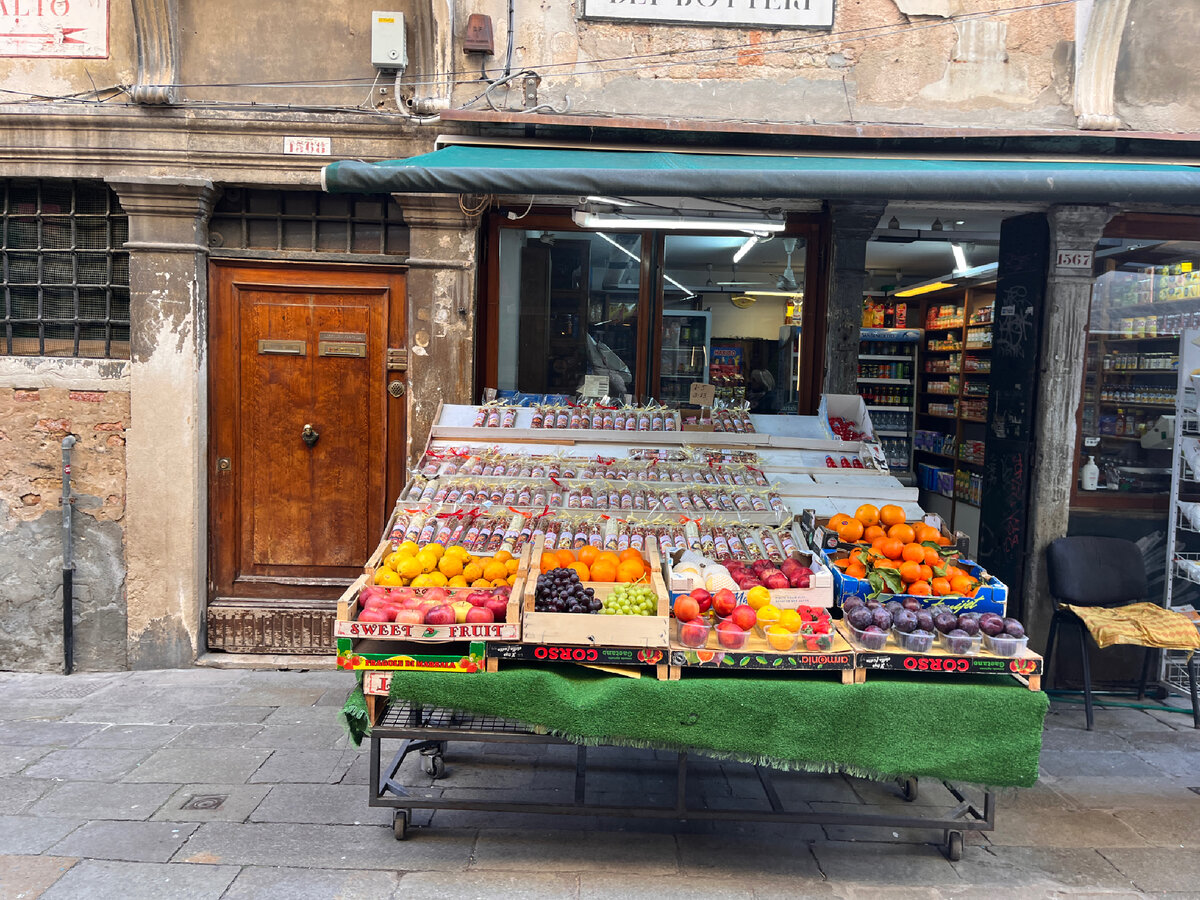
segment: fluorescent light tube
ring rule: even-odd
[[[968,266],[963,246],[958,243],[951,243],[951,247],[955,263],[955,272],[957,273],[966,270]]]
[[[637,254],[625,247],[615,240],[602,232],[597,232],[598,236],[600,237],[625,254],[636,262],[640,264],[641,258]]]
[[[617,214],[595,213],[577,209],[572,212],[572,219],[578,227],[591,230],[677,230],[743,232],[782,232],[787,225],[780,219],[691,218],[677,217],[627,217]]]
[[[750,249],[756,245],[758,241],[757,235],[752,235],[741,245],[734,255],[732,261],[735,264],[739,262],[746,256]]]
[[[956,286],[954,282],[949,282],[935,281],[929,283],[923,284],[908,288],[904,290],[894,292],[892,296],[904,298],[915,296]]]

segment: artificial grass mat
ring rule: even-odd
[[[846,774],[879,779],[914,775],[993,786],[1031,786],[1036,782],[1047,696],[1002,677],[943,680],[872,676],[865,684],[847,685],[824,679],[689,674],[674,682],[616,677],[574,666],[556,667],[511,667],[496,673],[467,675],[421,672],[394,672],[391,685],[391,699],[519,720],[576,743],[695,751],[701,754],[788,769]]]

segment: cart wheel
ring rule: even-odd
[[[421,762],[422,768],[425,773],[435,779],[439,779],[445,776],[446,772],[444,758],[438,754],[433,756],[423,756]]]
[[[903,799],[908,802],[912,802],[916,800],[918,795],[918,781],[916,777],[908,777],[902,781],[901,786]]]
[[[947,834],[947,841],[945,853],[949,861],[961,861],[963,850],[963,835],[961,831],[949,831]]]
[[[407,840],[408,836],[408,828],[410,812],[406,809],[395,809],[393,815],[393,831],[395,839],[399,841]]]

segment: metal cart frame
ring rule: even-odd
[[[774,786],[769,767],[753,766],[771,809],[720,809],[698,808],[687,804],[688,752],[677,753],[675,801],[673,805],[617,806],[587,803],[587,746],[577,744],[574,802],[553,804],[521,801],[498,801],[485,796],[456,799],[418,797],[397,781],[398,770],[410,753],[420,753],[424,773],[439,779],[445,772],[444,755],[448,741],[491,743],[568,744],[572,743],[511,720],[404,703],[391,703],[370,732],[369,806],[393,808],[393,831],[398,840],[408,839],[413,809],[441,809],[691,820],[726,820],[943,830],[943,851],[952,862],[962,857],[964,831],[993,831],[996,805],[994,792],[985,789],[981,808],[950,782],[942,782],[958,804],[954,808],[927,816],[880,813],[861,814],[804,812],[787,809]],[[915,800],[918,788],[917,777],[900,779],[904,800]],[[389,763],[383,764],[382,745],[384,740],[402,741]]]

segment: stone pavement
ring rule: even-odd
[[[1126,709],[1098,711],[1096,732],[1084,732],[1082,708],[1058,703],[1048,717],[1040,783],[1032,789],[1001,792],[996,832],[969,839],[961,862],[948,863],[934,844],[941,833],[747,823],[724,824],[455,812],[417,813],[415,836],[402,844],[391,837],[390,811],[367,806],[367,752],[349,746],[335,718],[352,678],[345,672],[198,669],[62,676],[0,673],[0,899],[277,898],[572,897],[753,897],[890,898],[1200,896],[1200,735],[1187,715]],[[486,784],[523,788],[528,797],[569,795],[572,748],[459,744],[447,750],[448,776],[434,783],[414,764],[401,770],[405,783],[452,795]],[[648,751],[596,752],[591,755],[597,793],[616,803],[672,791],[672,756]],[[781,793],[790,805],[819,810],[852,810],[870,804],[907,809],[894,786],[844,778],[794,775],[781,779]],[[747,766],[697,761],[706,778],[699,795],[713,806],[761,803],[757,781]],[[926,781],[916,804],[945,805],[950,795]],[[892,836],[924,844],[890,843]]]

